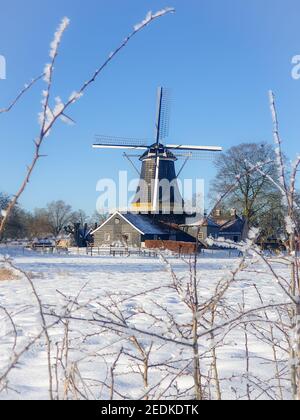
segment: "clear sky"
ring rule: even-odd
[[[158,21],[144,30],[105,71],[96,83],[69,114],[78,122],[72,127],[59,123],[44,144],[43,153],[49,156],[41,161],[20,204],[29,209],[43,206],[51,200],[61,199],[92,214],[97,199],[96,184],[101,177],[117,178],[119,170],[129,170],[133,178],[136,174],[117,151],[96,151],[91,148],[95,133],[129,137],[153,138],[157,86],[162,85],[172,89],[173,99],[169,142],[180,143],[222,145],[225,149],[241,142],[272,141],[272,128],[267,93],[270,88],[276,92],[286,152],[291,159],[299,150],[300,124],[300,82],[291,79],[292,57],[300,54],[299,22],[300,12],[300,0],[46,0],[42,2],[38,0],[0,0],[0,55],[5,56],[7,63],[7,80],[0,80],[0,108],[8,104],[22,86],[41,71],[48,60],[49,45],[61,17],[68,16],[72,24],[65,35],[56,67],[54,93],[64,99],[85,80],[131,30],[134,24],[142,20],[148,10],[158,10],[166,6],[174,6],[177,12]],[[17,189],[33,151],[33,140],[38,132],[37,115],[40,109],[41,90],[44,86],[41,81],[17,106],[10,114],[0,115],[0,190],[12,193]],[[207,187],[214,174],[212,162],[192,161],[183,173],[185,177],[204,177]]]

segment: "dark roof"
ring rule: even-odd
[[[230,220],[221,226],[220,231],[220,233],[226,233],[230,234],[237,233],[242,233],[244,229],[245,225],[245,220],[239,217],[234,218],[236,219]]]

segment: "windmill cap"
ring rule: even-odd
[[[176,161],[177,159],[177,157],[168,149],[162,145],[158,145],[160,146],[157,148],[155,144],[151,146],[150,145],[149,150],[147,150],[140,158],[141,162],[142,161],[148,158],[155,158],[157,149],[158,149],[158,153],[158,157],[162,159],[166,159]]]

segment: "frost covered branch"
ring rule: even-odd
[[[282,148],[282,142],[279,131],[279,125],[274,93],[270,90],[269,95],[271,112],[273,123],[273,130],[274,140],[276,147],[275,151],[276,153],[277,161],[279,176],[280,183],[283,188],[283,196],[287,201],[288,199],[287,193],[288,189],[285,170],[284,160]]]
[[[0,114],[10,112],[19,101],[25,94],[28,91],[40,80],[44,77],[44,74],[41,74],[41,75],[32,80],[32,81],[24,86],[24,87],[16,97],[7,108],[0,108]]]
[[[56,106],[52,110],[50,106],[50,97],[52,86],[54,67],[63,35],[70,22],[68,18],[64,18],[55,33],[54,38],[51,44],[49,54],[51,59],[50,63],[46,64],[43,75],[45,81],[47,85],[46,90],[43,91],[42,106],[42,111],[39,115],[39,122],[41,127],[39,136],[35,139],[34,144],[35,148],[33,158],[19,189],[5,210],[4,215],[0,221],[0,240],[4,232],[5,227],[15,206],[22,195],[31,179],[32,174],[35,169],[38,162],[42,156],[40,152],[45,138],[49,135],[51,130],[58,119],[70,121],[71,119],[66,112],[68,108],[79,100],[90,85],[95,82],[99,75],[118,54],[125,48],[132,38],[152,22],[170,13],[174,13],[174,9],[167,8],[153,14],[148,14],[145,20],[140,24],[135,27],[133,32],[129,35],[124,40],[94,73],[89,80],[84,83],[79,90],[73,92],[64,104],[59,97],[56,100]]]

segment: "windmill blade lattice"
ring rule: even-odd
[[[169,136],[170,119],[171,107],[171,90],[166,88],[161,88],[162,92],[162,97],[160,107],[158,112],[160,113],[159,119],[160,123],[159,132],[159,141],[163,141],[165,139]]]
[[[208,152],[202,151],[204,152],[195,152],[179,153],[175,153],[176,158],[179,160],[189,158],[189,160],[203,160],[212,161],[218,158],[216,157],[219,156],[212,152]]]
[[[148,147],[149,140],[147,139],[141,139],[121,137],[101,135],[96,135],[95,137],[96,143],[92,146],[95,148],[99,147],[99,148],[103,147],[104,148],[124,148],[135,149],[133,148],[140,149],[147,149]]]

